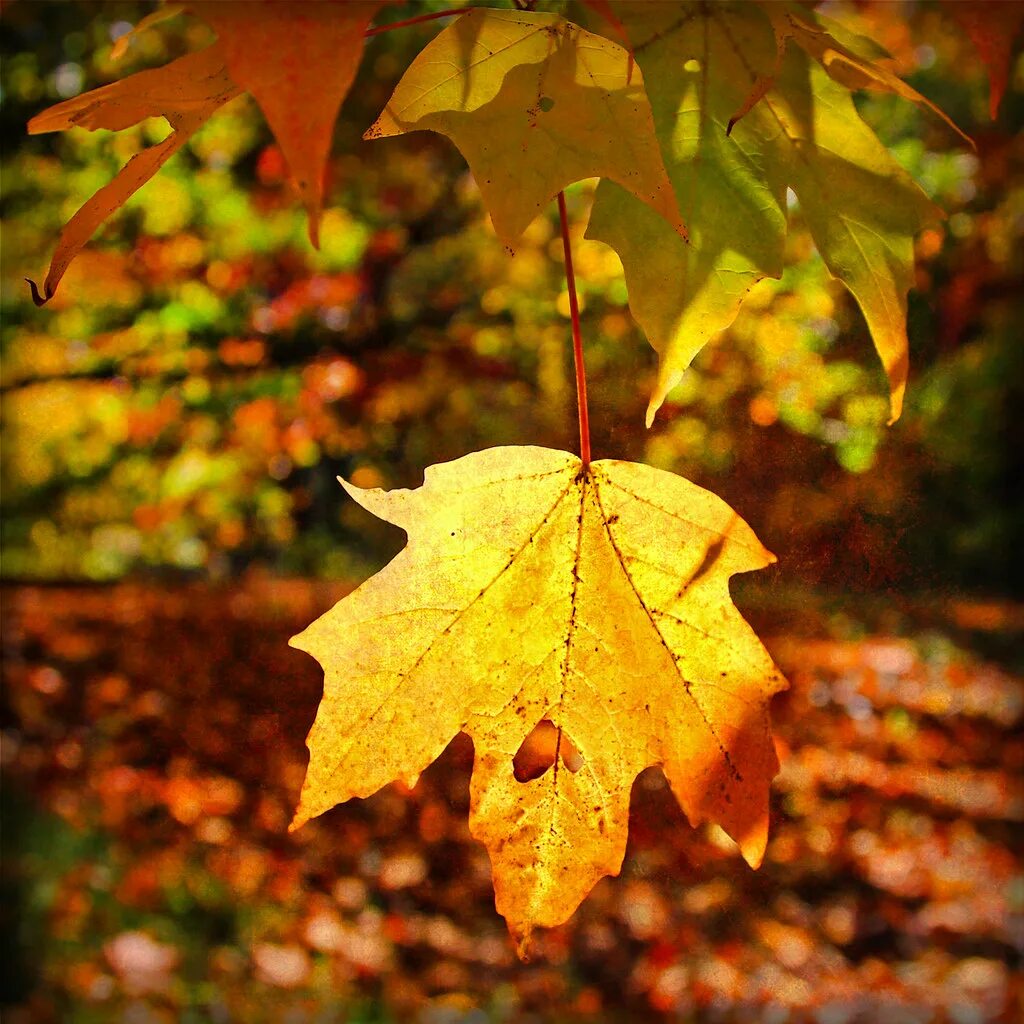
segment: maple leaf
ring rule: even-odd
[[[635,57],[643,73],[666,163],[692,243],[683,246],[642,205],[609,181],[600,182],[587,235],[613,246],[623,262],[632,312],[660,356],[659,376],[648,409],[648,423],[702,346],[734,320],[744,296],[760,278],[780,275],[786,228],[786,188],[793,188],[816,246],[830,272],[847,286],[860,305],[890,382],[892,420],[900,414],[907,373],[906,294],[912,282],[914,234],[941,214],[859,117],[847,87],[871,85],[926,103],[923,97],[818,26],[809,24],[783,6],[729,3],[620,5],[621,18],[633,40]]]
[[[832,19],[819,15],[816,20],[809,20],[796,4],[770,2],[762,5],[771,22],[781,63],[788,40],[792,39],[836,81],[852,90],[867,89],[890,92],[926,108],[942,120],[969,145],[974,145],[944,111],[877,61],[888,56],[885,50],[872,40],[849,32]]]
[[[523,949],[534,926],[553,926],[567,919],[601,876],[618,873],[626,846],[631,785],[645,767],[661,765],[690,823],[713,820],[735,839],[749,864],[758,866],[766,844],[769,784],[778,767],[770,733],[768,699],[787,685],[729,597],[729,577],[773,562],[748,526],[720,499],[676,475],[638,464],[603,459],[585,469],[574,455],[537,447],[494,448],[426,469],[424,485],[414,490],[346,489],[364,508],[407,531],[408,544],[393,561],[290,642],[318,659],[325,671],[325,693],[308,740],[311,759],[292,829],[344,800],[368,796],[394,779],[411,785],[460,730],[475,742],[469,827],[491,853],[497,908]],[[562,753],[539,779],[517,782],[512,759],[541,722],[554,726]],[[565,755],[571,742],[575,772]]]
[[[310,241],[317,247],[323,195],[323,181],[334,125],[341,105],[353,82],[362,53],[365,32],[384,0],[357,0],[305,2],[290,0],[247,0],[201,0],[190,5],[217,33],[229,73],[237,85],[250,92],[265,115],[291,171],[308,214]]]
[[[1015,41],[1024,25],[1024,4],[993,0],[974,0],[970,3],[945,1],[945,8],[967,33],[988,71],[990,91],[989,100],[990,117],[995,120],[1009,81]]]
[[[586,31],[556,15],[475,8],[460,17],[426,46],[405,72],[384,110],[363,137],[379,139],[425,128],[447,135],[459,148],[469,164],[499,238],[510,250],[535,216],[567,185],[587,177],[603,176],[613,180],[665,218],[669,232],[686,236],[657,142],[641,75],[631,71],[631,57],[622,46]]]
[[[216,44],[159,68],[140,72],[51,107],[28,122],[29,134],[79,127],[121,130],[150,117],[164,116],[174,131],[162,142],[134,156],[115,178],[90,198],[62,230],[41,293],[30,280],[34,302],[41,306],[52,297],[67,267],[103,221],[133,195],[226,102],[248,89],[263,111],[280,144],[308,211],[310,240],[317,245],[324,172],[334,123],[340,104],[351,86],[362,52],[364,32],[383,0],[322,0],[257,0],[245,3],[199,0],[187,5],[219,34]],[[155,12],[146,25],[169,16],[167,12]]]
[[[32,134],[61,130],[77,126],[92,129],[121,130],[151,117],[164,116],[173,130],[163,141],[134,155],[113,179],[90,198],[63,228],[49,266],[41,296],[35,282],[29,281],[34,302],[41,306],[51,298],[71,262],[104,220],[154,175],[223,104],[241,93],[228,76],[218,49],[214,46],[178,59],[161,68],[141,72],[53,106],[29,121],[28,130]]]

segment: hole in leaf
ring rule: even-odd
[[[551,111],[555,104],[555,100],[550,97],[546,96],[541,96],[538,104],[541,111],[546,113]]]
[[[690,58],[683,65],[685,71],[693,73],[699,72],[701,69],[701,64],[696,58]]]
[[[523,741],[513,760],[514,776],[521,784],[543,776],[553,765],[557,754],[565,768],[574,774],[585,764],[585,759],[565,732],[559,730],[549,719],[542,719]]]

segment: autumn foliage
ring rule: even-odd
[[[819,582],[865,558],[874,585],[907,572],[873,510],[889,515],[916,480],[882,435],[912,399],[908,437],[928,451],[921,425],[950,403],[942,378],[908,394],[914,287],[931,284],[919,261],[938,256],[955,183],[998,151],[904,79],[879,43],[911,45],[898,23],[871,8],[835,21],[809,4],[604,2],[425,9],[380,2],[196,2],[156,10],[118,35],[111,61],[166,33],[186,32],[186,53],[61,101],[29,120],[30,134],[105,129],[145,140],[64,219],[41,287],[30,279],[31,299],[60,330],[84,330],[90,267],[115,266],[93,238],[143,203],[145,185],[192,150],[211,153],[194,180],[222,197],[208,225],[225,256],[209,261],[197,233],[138,243],[132,259],[181,298],[89,340],[76,373],[50,343],[13,347],[15,530],[16,574],[34,565],[29,550],[66,566],[70,549],[47,517],[48,482],[66,457],[83,484],[60,505],[60,517],[88,524],[127,488],[129,525],[92,535],[88,575],[108,579],[169,549],[177,566],[226,573],[275,549],[311,563],[324,548],[355,588],[291,640],[321,663],[325,680],[290,838],[282,802],[257,807],[262,829],[325,857],[317,817],[400,785],[426,847],[456,828],[428,795],[465,735],[473,742],[467,834],[452,832],[451,850],[478,839],[488,852],[496,902],[520,953],[556,957],[567,923],[601,881],[658,840],[631,816],[631,799],[657,769],[688,822],[696,845],[665,871],[705,877],[701,842],[778,866],[843,847],[836,830],[872,816],[822,805],[828,839],[773,832],[771,784],[782,763],[788,814],[820,789],[851,787],[997,822],[989,861],[1007,876],[1003,824],[1020,819],[1014,754],[957,773],[944,730],[920,726],[923,756],[878,707],[955,717],[978,678],[989,680],[1003,730],[1020,718],[1017,684],[979,661],[946,691],[900,689],[932,656],[886,638],[847,648],[819,618],[763,645],[733,601],[731,578],[775,562],[733,505],[744,508],[773,547],[845,514],[848,527],[818,536]],[[792,973],[746,986],[722,981],[746,961],[717,949],[709,973],[676,963],[678,949],[701,941],[674,919],[654,885],[626,883],[623,919],[633,937],[650,942],[644,1004],[656,1011],[730,1007],[810,1006],[797,974],[815,961],[814,943],[855,943],[849,900],[820,929],[783,901],[750,932]],[[102,829],[129,828],[139,801],[224,853],[209,875],[234,887],[235,824],[254,781],[200,772],[187,756],[171,770],[130,769],[125,751],[97,783],[98,802],[58,802],[38,771],[22,776],[77,828],[101,805]],[[312,985],[307,946],[381,977],[400,946],[456,947],[398,909],[373,938],[317,904],[303,933],[252,948],[259,982],[289,990]],[[15,720],[33,730],[40,696],[63,692],[63,675],[45,664],[65,656],[32,591],[17,592]],[[258,122],[271,138],[253,157],[254,196],[270,214],[296,200],[315,256],[291,233],[279,265],[272,219],[244,218],[216,180],[229,150]],[[989,70],[993,117],[1010,80],[1019,5],[981,5],[958,19]],[[166,994],[178,953],[130,928],[101,950],[126,990]],[[865,93],[926,123],[960,178],[879,139]],[[326,517],[350,539],[364,533],[393,555],[397,542],[329,487],[336,468],[355,503],[406,533],[405,546],[378,572],[303,527]],[[828,991],[847,1013],[920,1004],[921,991],[859,966]],[[1013,274],[995,218],[988,269],[950,285],[942,337],[959,338],[979,290]],[[792,435],[833,447],[845,471],[876,470],[874,498],[837,472],[828,484],[800,477]],[[964,603],[939,621],[998,636],[1020,629],[1015,607]],[[386,892],[431,883],[440,867],[409,846],[378,874]],[[810,742],[793,716],[821,706],[822,687],[843,695],[847,725]],[[269,727],[247,741],[282,763],[281,785],[298,792],[294,739]],[[963,971],[985,996],[965,1003],[993,1021],[1015,997],[1005,977]],[[824,364],[846,301],[834,280],[857,304],[855,359]],[[327,606],[326,593],[301,587],[262,595],[294,627],[297,596],[309,619]],[[375,188],[357,158],[335,156],[334,133],[381,148]],[[434,35],[418,52],[398,42],[368,69],[366,40],[407,31]],[[622,361],[626,306],[659,359]],[[719,477],[727,501],[679,475],[687,449]],[[260,281],[268,298],[224,331],[217,315]],[[881,848],[862,822],[866,878],[888,892]],[[115,415],[125,370],[153,383],[144,402]],[[107,705],[126,697],[142,661],[97,683]],[[424,130],[454,142],[469,171],[460,179],[436,174],[445,149]],[[269,900],[299,900],[310,879],[294,861]],[[1003,943],[1006,904],[978,905],[986,937]],[[55,763],[97,773],[81,741],[66,741]],[[89,494],[112,450],[124,454],[101,504]],[[585,1016],[609,1004],[599,985],[582,988],[571,1010]],[[151,864],[117,898],[155,900]],[[332,202],[342,165],[353,209],[371,209],[365,224]],[[862,367],[868,338],[880,357],[888,398]],[[368,453],[387,449],[423,484],[376,466]],[[361,865],[335,901],[361,914]],[[113,272],[127,308],[145,298],[124,269]],[[111,647],[87,641],[76,657],[88,673]],[[132,721],[160,715],[159,689],[130,713]],[[347,97],[381,112],[358,123],[341,109]],[[735,880],[706,906],[742,907]],[[717,417],[715,401],[743,409],[743,429]],[[881,985],[889,994],[859,1006],[850,993]],[[532,345],[516,369],[503,356],[524,338]],[[70,413],[76,443],[66,456],[59,434]],[[452,226],[478,207],[476,228],[459,236]],[[592,441],[587,387],[602,406]],[[188,714],[220,713],[211,691]],[[102,423],[107,450],[88,440],[91,422]],[[239,711],[225,698],[223,728],[234,729]],[[957,843],[940,828],[931,858]],[[959,928],[946,913],[917,929]],[[302,276],[301,260],[315,259],[330,270]],[[250,99],[262,122],[234,114]],[[478,964],[505,964],[496,945]],[[772,736],[772,697],[784,728]],[[268,672],[268,694],[287,684]]]
[[[768,647],[793,686],[772,705],[784,769],[773,786],[772,828],[763,866],[753,873],[718,826],[688,827],[661,773],[645,771],[633,789],[623,875],[602,881],[565,926],[537,933],[530,963],[522,965],[495,910],[488,853],[468,832],[473,747],[457,739],[410,791],[400,785],[336,808],[288,836],[286,829],[306,766],[302,741],[321,695],[321,674],[312,659],[287,647],[288,637],[344,592],[336,585],[252,579],[242,586],[51,588],[3,593],[8,629],[6,689],[22,743],[14,776],[50,814],[36,823],[24,868],[48,885],[46,936],[31,939],[41,961],[14,960],[19,986],[38,974],[33,1005],[82,1008],[108,1015],[139,1004],[173,1019],[198,1001],[258,1022],[330,1011],[391,1022],[478,1008],[491,1020],[672,1020],[682,1014],[743,1022],[834,1009],[876,1020],[948,1009],[1001,1023],[1023,996],[1015,973],[1014,880],[1019,871],[1022,682],[967,650],[986,640],[1019,638],[1022,623],[977,603],[905,606],[898,621],[886,607],[845,599],[842,614],[830,618],[807,609],[756,615]]]

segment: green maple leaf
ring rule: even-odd
[[[643,73],[667,167],[690,235],[690,245],[684,243],[630,196],[606,180],[599,187],[588,235],[614,247],[623,262],[633,313],[662,359],[648,411],[648,423],[704,343],[731,324],[746,293],[760,278],[780,276],[786,228],[786,188],[796,192],[808,228],[829,271],[850,289],[861,307],[890,382],[892,419],[899,415],[907,374],[906,295],[913,278],[913,235],[941,214],[856,113],[848,86],[882,88],[922,102],[922,96],[821,29],[779,5],[689,3],[620,5],[617,9],[633,41],[635,57]]]

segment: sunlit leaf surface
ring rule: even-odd
[[[513,248],[524,230],[561,188],[583,178],[601,176],[616,182],[662,217],[670,234],[686,234],[656,141],[641,74],[633,69],[628,51],[555,15],[478,9],[458,18],[424,49],[404,74],[386,108],[365,137],[379,138],[427,128],[449,136],[466,156],[500,239]]]
[[[768,699],[786,684],[728,596],[729,576],[768,565],[773,559],[725,502],[679,477],[638,464],[603,460],[584,470],[577,457],[546,448],[496,448],[430,468],[418,490],[348,490],[366,509],[406,530],[410,543],[388,566],[292,641],[316,657],[325,668],[325,695],[309,740],[310,766],[293,827],[353,796],[368,796],[395,778],[412,783],[460,730],[475,741],[471,830],[490,850],[498,909],[524,945],[533,926],[563,923],[602,875],[618,873],[626,846],[630,792],[635,777],[650,765],[661,765],[690,822],[715,821],[738,842],[748,863],[760,864],[767,838],[768,788],[777,766],[768,720]],[[513,758],[540,722],[548,722],[572,744],[573,764],[562,763],[557,747],[551,770],[522,783],[513,773]]]
[[[704,343],[731,324],[745,295],[759,278],[780,275],[786,229],[786,189],[792,189],[828,270],[848,287],[860,305],[890,381],[892,419],[900,414],[907,374],[906,293],[913,280],[913,236],[940,213],[858,116],[849,87],[882,87],[919,101],[924,99],[894,76],[842,46],[825,31],[770,5],[683,3],[617,6],[633,41],[636,60],[643,71],[658,134],[692,244],[684,245],[640,204],[610,182],[601,182],[588,235],[613,245],[623,260],[632,310],[662,360],[648,411],[648,423]]]

